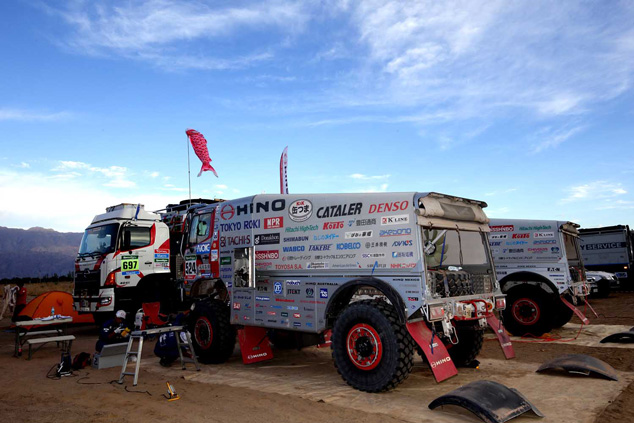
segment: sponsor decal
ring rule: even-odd
[[[548,230],[553,228],[549,225],[539,225],[537,226],[521,226],[520,225],[519,230],[526,231],[533,231]]]
[[[347,242],[345,243],[337,243],[336,246],[337,250],[353,250],[360,249],[361,247],[361,243],[359,242]]]
[[[283,290],[283,286],[281,282],[275,282],[274,285],[274,294],[278,295],[282,294]]]
[[[309,251],[329,251],[332,244],[321,244],[317,245],[310,245],[309,247]]]
[[[558,247],[551,247],[551,252],[554,253],[558,253],[560,250],[560,248]]]
[[[365,226],[376,225],[377,221],[376,218],[372,218],[368,219],[357,219],[353,222],[355,222],[357,227],[360,226]],[[348,225],[351,226],[353,225]]]
[[[400,211],[407,210],[409,203],[408,201],[398,201],[390,203],[385,203],[371,204],[369,208],[369,214],[375,213],[379,213],[395,211]]]
[[[325,222],[324,221],[322,230],[332,230],[341,229],[345,226],[343,221],[337,221],[331,222],[333,221],[329,222]]]
[[[378,248],[387,247],[387,244],[389,243],[382,241],[378,242],[366,242],[365,244],[365,248]]]
[[[305,323],[306,327],[313,327],[313,323],[309,322],[307,322]]]
[[[301,314],[299,313],[294,313],[293,316],[295,318],[301,318]]]
[[[255,254],[255,260],[274,260],[279,259],[279,250],[263,250],[261,251],[256,251]]]
[[[561,268],[557,267],[548,267],[547,270],[549,272],[561,272]]]
[[[554,232],[534,232],[533,234],[533,238],[539,239],[544,238],[554,238]]]
[[[512,253],[523,253],[524,251],[524,249],[522,248],[512,248],[507,250],[509,251],[507,252]]]
[[[582,250],[586,250],[588,251],[595,250],[610,249],[625,248],[627,243],[623,242],[607,242],[605,243],[582,244],[580,246]]]
[[[287,312],[282,312],[280,313],[281,317],[289,317],[289,313]]]
[[[446,363],[451,362],[451,358],[448,356],[444,358],[437,361],[431,362],[430,365],[433,368],[435,368],[441,365]]]
[[[301,284],[300,280],[286,280],[285,282],[287,286],[299,286]]]
[[[351,204],[324,206],[317,209],[316,216],[319,218],[325,218],[347,216],[357,215],[361,213],[362,203],[351,203]]]
[[[512,235],[513,240],[514,239],[525,239],[530,237],[530,235],[529,233],[525,233],[521,234],[516,233]]]
[[[314,295],[314,289],[312,288],[307,288],[306,291],[306,296],[309,297],[313,297]]]
[[[323,255],[315,255],[314,258],[316,260],[339,260],[352,259],[356,257],[356,254],[327,254]]]
[[[366,259],[370,258],[371,259],[385,258],[386,254],[384,253],[364,253],[363,255],[362,253],[362,258]]]
[[[373,236],[373,231],[371,230],[368,230],[364,231],[358,231],[346,232],[345,234],[345,238],[348,239],[370,238]]]
[[[258,219],[255,219],[251,220],[247,220],[243,222],[243,227],[245,230],[260,229],[260,220]]]
[[[220,217],[224,220],[231,220],[235,215],[235,208],[230,204],[226,204],[224,205],[223,205],[220,211]]]
[[[299,270],[303,269],[302,265],[300,264],[276,264],[275,267],[276,270]]]
[[[296,301],[293,299],[280,298],[276,298],[275,301],[277,302],[292,303]]]
[[[241,303],[237,302],[234,302],[233,305],[233,309],[236,310],[240,310],[241,308]]]
[[[284,226],[283,221],[283,216],[280,216],[276,217],[264,218],[264,229],[278,229],[283,227]]]
[[[405,214],[404,215],[400,215],[386,216],[381,217],[381,226],[388,225],[409,224],[409,215]]]
[[[381,237],[402,236],[407,236],[412,234],[412,232],[411,228],[405,228],[401,229],[398,229],[380,230],[379,235]]]
[[[501,241],[498,241],[494,242],[489,242],[489,245],[493,247],[498,247],[500,246],[502,242]]]
[[[314,241],[330,240],[334,239],[339,238],[339,235],[337,234],[324,234],[322,235],[314,235],[313,238]]]
[[[413,246],[413,241],[411,240],[397,240],[392,243],[392,247],[398,247]]]
[[[257,301],[270,301],[270,297],[266,296],[256,296],[255,299]]]
[[[531,253],[541,253],[545,252],[549,250],[547,247],[540,247],[536,248],[528,248],[528,252]]]
[[[509,246],[516,245],[526,245],[529,243],[526,241],[507,241],[506,240],[505,245]]]
[[[413,302],[417,302],[419,301],[419,297],[408,297],[408,301]]]
[[[328,263],[326,262],[309,262],[311,263],[307,263],[307,268],[310,269],[327,269],[328,267]]]
[[[552,244],[556,244],[557,241],[553,239],[549,240],[548,239],[546,240],[537,240],[533,241],[533,244],[536,245],[543,245]]]
[[[312,203],[308,200],[297,200],[290,204],[288,211],[290,219],[296,222],[302,222],[310,218],[311,214],[312,216],[313,208]]]
[[[292,227],[287,227],[285,228],[285,232],[293,233],[294,232],[304,232],[318,230],[318,226],[316,225],[302,225],[304,226]]]
[[[309,237],[307,236],[302,236],[298,237],[287,237],[283,238],[283,242],[287,243],[294,242],[303,242],[308,241]]]
[[[400,258],[413,257],[415,253],[411,252],[392,252],[392,258]]]
[[[492,232],[513,232],[514,230],[514,225],[499,225],[497,226],[490,226],[491,233]]]
[[[299,322],[293,322],[293,326],[296,327],[301,327],[301,323]]]
[[[397,269],[408,269],[416,267],[416,263],[391,263],[390,268]]]
[[[328,289],[326,288],[320,288],[320,298],[328,298]]]
[[[495,240],[507,239],[508,235],[509,234],[490,234],[488,239]]]
[[[242,235],[240,236],[226,236],[220,237],[220,246],[224,248],[224,247],[237,246],[247,245],[251,243],[251,235]]]
[[[279,244],[280,242],[280,233],[274,233],[270,234],[265,234],[255,235],[254,238],[254,244],[257,245],[264,245]]]
[[[295,246],[283,247],[283,252],[304,252],[305,250],[305,246],[301,245],[303,246]]]
[[[267,311],[267,315],[275,316],[276,314],[276,312],[274,311]]]
[[[296,311],[299,309],[297,306],[286,306],[286,308],[287,310]],[[292,300],[290,300],[290,302],[295,302]]]
[[[221,265],[230,265],[231,263],[231,257],[227,257],[225,256],[226,257],[221,257],[220,262]]]
[[[285,295],[299,295],[301,291],[302,290],[298,289],[287,288],[287,294]]]

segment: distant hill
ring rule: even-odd
[[[65,275],[74,270],[74,261],[83,233],[65,233],[39,227],[34,227],[27,230],[4,227],[0,226],[0,279],[18,277],[31,277],[35,278],[47,275],[51,276],[55,274]]]

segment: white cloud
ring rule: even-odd
[[[519,189],[515,188],[508,188],[508,189],[492,191],[484,194],[486,196],[493,196],[502,195],[517,191]]]
[[[628,193],[623,187],[621,183],[616,183],[600,180],[602,181],[596,181],[581,185],[574,186],[569,188],[569,195],[559,202],[563,204],[578,201],[596,201],[600,199],[611,198],[626,194]]]
[[[371,175],[371,176],[358,173],[353,174],[349,175],[350,178],[357,180],[365,181],[372,180],[376,180],[387,179],[391,176],[389,174],[381,175]]]
[[[216,183],[215,188],[222,189],[227,189],[228,187],[227,185],[221,184],[217,184]]]
[[[388,188],[388,184],[382,184],[378,186],[370,186],[362,189],[357,192],[365,193],[384,192],[386,192]]]
[[[539,131],[533,138],[537,139],[532,148],[532,153],[538,153],[548,149],[557,147],[559,145],[585,129],[582,125],[576,127],[553,130],[549,128]]]
[[[15,166],[19,168],[27,169],[31,167],[29,163],[25,162],[22,162],[18,165]]]
[[[160,176],[159,172],[155,171],[148,174],[150,175],[147,175],[151,178],[156,178]]]
[[[59,179],[70,179],[85,175],[93,177],[104,177],[108,179],[102,183],[105,186],[116,188],[130,188],[136,186],[135,182],[128,179],[130,175],[128,169],[124,167],[118,166],[101,167],[93,166],[87,163],[75,161],[60,161],[58,166],[54,167],[51,171],[56,173],[51,177]]]
[[[18,121],[27,122],[58,121],[68,119],[74,116],[69,112],[56,112],[52,113],[33,111],[21,109],[0,108],[0,121]]]

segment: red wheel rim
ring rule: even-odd
[[[523,325],[532,325],[536,323],[539,319],[541,315],[540,308],[538,304],[533,300],[529,298],[521,298],[514,303],[512,307],[512,311],[514,319],[519,323]]]
[[[353,364],[359,369],[368,371],[377,367],[381,360],[382,356],[382,345],[380,337],[376,330],[372,326],[365,324],[358,324],[351,328],[347,335],[347,349],[348,355]]]
[[[201,316],[197,320],[195,324],[194,331],[194,337],[199,346],[203,349],[207,349],[211,346],[213,338],[213,330],[210,321],[206,317]]]

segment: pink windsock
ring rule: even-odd
[[[198,176],[199,178],[203,171],[212,171],[216,177],[219,177],[217,173],[210,163],[212,161],[209,155],[207,145],[207,141],[201,133],[197,131],[192,129],[187,129],[186,133],[191,143],[195,153],[202,162],[202,166]]]

